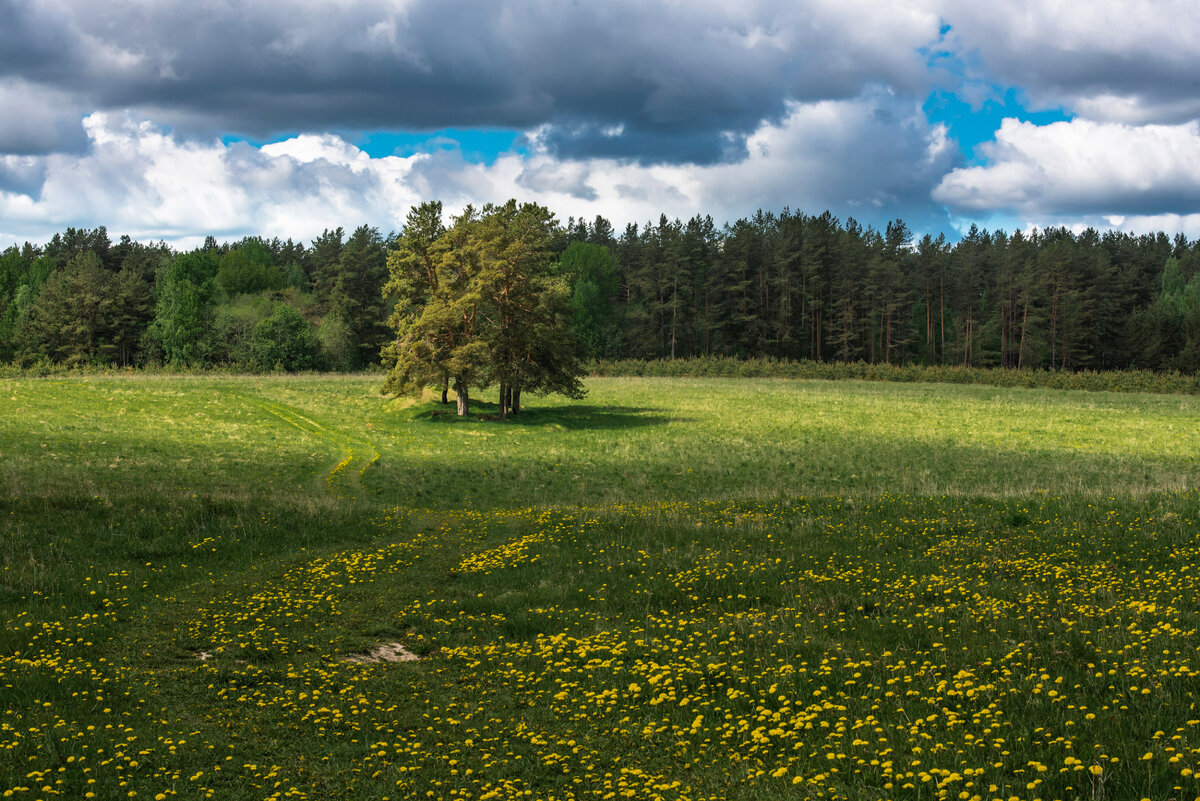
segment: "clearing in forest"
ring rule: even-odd
[[[0,793],[19,798],[513,798],[1081,798],[1193,798],[1200,794],[1200,714],[1194,698],[1200,666],[1199,399],[1195,397],[788,380],[590,379],[586,400],[530,399],[520,418],[502,422],[434,415],[438,405],[381,398],[378,377],[131,377],[0,380],[0,477],[5,525],[0,530]]]

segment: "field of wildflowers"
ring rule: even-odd
[[[0,795],[13,798],[858,799],[1200,798],[1200,491],[1200,398],[921,385],[678,379],[593,379],[585,402],[540,401],[518,422],[457,421],[433,405],[379,398],[370,378],[96,377],[0,380],[4,528],[0,536]],[[418,658],[392,662],[360,658],[387,644]]]

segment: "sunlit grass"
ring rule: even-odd
[[[582,403],[540,399],[517,421],[458,420],[429,403],[380,398],[376,378],[308,377],[0,380],[0,459],[4,492],[0,582],[0,792],[23,798],[289,797],[554,798],[1192,798],[1200,795],[1200,712],[1193,697],[1200,672],[1200,546],[1195,454],[1200,453],[1200,398],[963,387],[786,381],[594,379]],[[421,660],[358,665],[345,658],[396,641]]]

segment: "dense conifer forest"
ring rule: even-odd
[[[571,325],[582,355],[600,359],[665,359],[701,356],[1071,370],[1136,368],[1196,372],[1200,364],[1200,243],[1178,236],[1053,229],[1030,234],[972,229],[957,243],[927,235],[916,239],[900,219],[879,230],[826,214],[812,214],[763,212],[721,227],[709,217],[651,221],[616,231],[604,217],[552,226],[553,273],[569,300]],[[0,360],[19,364],[229,366],[257,370],[354,370],[380,363],[381,350],[397,337],[389,323],[397,298],[387,293],[390,254],[398,254],[404,232],[386,234],[364,225],[349,233],[337,227],[309,242],[253,237],[219,244],[212,236],[195,251],[178,252],[165,244],[111,239],[106,229],[68,229],[41,246],[10,247],[0,255]]]

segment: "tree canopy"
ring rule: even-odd
[[[29,364],[42,359],[67,364],[234,366],[261,370],[262,343],[254,329],[284,303],[317,334],[313,359],[281,359],[266,368],[348,370],[405,364],[389,381],[389,388],[433,385],[447,392],[454,375],[465,381],[464,391],[500,386],[503,408],[519,407],[521,391],[575,390],[570,380],[580,359],[667,359],[699,356],[1067,370],[1136,368],[1200,371],[1200,244],[1181,235],[1049,230],[1010,233],[972,228],[954,242],[939,234],[915,234],[899,219],[878,230],[824,213],[762,212],[722,225],[701,214],[684,221],[663,216],[616,231],[604,217],[558,224],[546,208],[513,202],[469,210],[447,222],[440,202],[414,206],[398,235],[367,226],[327,229],[309,243],[255,236],[223,244],[211,236],[195,251],[180,253],[165,245],[110,238],[106,229],[68,229],[41,246],[29,243],[0,252],[0,360]]]
[[[385,392],[418,393],[428,386],[454,386],[460,416],[469,413],[470,389],[498,385],[500,417],[520,411],[521,392],[555,392],[574,397],[582,395],[578,349],[569,324],[569,285],[555,273],[552,245],[556,228],[552,212],[536,204],[509,201],[502,205],[486,205],[480,212],[469,206],[448,228],[442,225],[440,203],[423,204],[410,212],[404,234],[387,260],[391,279],[386,286],[398,299],[391,321],[397,336],[384,355],[394,364],[383,387]]]

